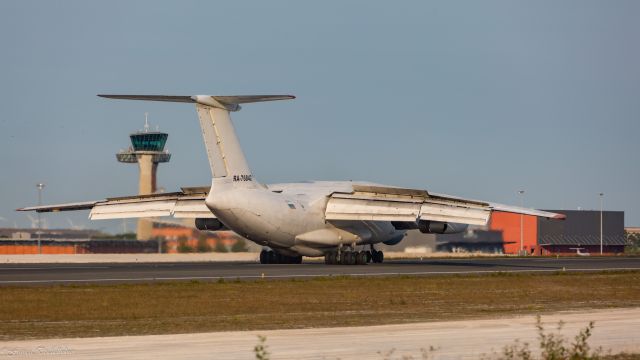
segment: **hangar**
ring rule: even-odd
[[[601,230],[601,213],[602,215],[602,253],[608,255],[623,253],[626,243],[624,231],[624,211],[605,211],[577,210],[547,210],[566,215],[566,220],[555,222],[530,216],[501,212],[497,212],[493,214],[489,224],[489,230],[501,231],[504,244],[504,253],[511,254],[526,253],[532,255],[553,255],[588,254],[593,255],[600,254]]]

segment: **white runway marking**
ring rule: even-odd
[[[0,270],[40,270],[61,269],[68,269],[72,270],[79,269],[107,269],[111,267],[105,266],[60,266],[58,267],[7,267],[9,268],[5,267],[0,268]]]
[[[347,273],[325,274],[298,274],[276,275],[261,274],[257,275],[219,276],[170,277],[152,277],[130,278],[106,278],[84,279],[58,279],[36,280],[1,280],[0,284],[26,284],[49,283],[71,283],[94,282],[117,282],[130,281],[134,282],[149,281],[165,281],[188,280],[213,280],[258,279],[262,278],[267,279],[294,278],[335,277],[345,276],[362,277],[392,276],[405,275],[444,275],[467,274],[485,274],[508,273],[531,273],[568,272],[590,272],[613,271],[621,271],[640,270],[640,267],[632,268],[627,267],[623,268],[601,268],[593,269],[589,268],[569,269],[563,270],[558,268],[554,269],[490,270],[464,271],[436,271],[414,272],[389,272],[367,273]]]

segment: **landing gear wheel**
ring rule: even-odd
[[[332,265],[366,265],[370,261],[372,256],[370,252],[366,251],[343,251],[339,252],[334,251],[324,254],[325,264]]]
[[[357,261],[357,252],[349,252],[348,263],[350,265],[356,265]]]
[[[262,250],[260,253],[260,264],[301,264],[303,257],[299,255],[300,256],[289,256],[278,253],[274,251],[268,250]]]
[[[375,250],[371,252],[373,264],[374,263],[382,263],[384,260],[384,253],[381,251],[375,251]]]
[[[348,252],[346,251],[342,252],[341,252],[339,256],[339,263],[342,265],[348,265],[349,263],[349,259]]]

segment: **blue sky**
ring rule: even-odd
[[[211,181],[194,107],[190,105],[118,101],[96,98],[97,93],[187,94],[295,94],[295,101],[247,105],[233,117],[254,175],[263,183],[306,180],[366,180],[518,205],[517,189],[526,189],[525,205],[538,208],[598,209],[598,192],[605,192],[605,209],[626,211],[626,225],[640,225],[639,161],[640,105],[640,2],[632,1],[502,1],[383,2],[365,1],[224,1],[107,1],[1,1],[0,10],[0,226],[30,226],[29,218],[13,209],[37,202],[36,182],[45,182],[44,203],[101,199],[107,196],[136,194],[137,166],[116,163],[114,153],[128,146],[128,133],[141,128],[146,111],[153,125],[170,134],[167,147],[174,154],[170,163],[159,166],[159,185],[170,191]],[[87,213],[46,215],[52,228],[75,224],[118,232],[122,222],[88,222]]]

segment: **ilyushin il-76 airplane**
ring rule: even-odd
[[[402,188],[367,182],[347,181],[314,181],[298,183],[262,184],[255,179],[247,163],[230,117],[230,112],[239,111],[241,104],[296,98],[289,95],[222,96],[199,95],[193,96],[138,95],[98,95],[104,98],[189,103],[195,104],[212,175],[211,187],[184,187],[178,192],[114,198],[98,201],[30,207],[18,209],[22,211],[53,212],[75,210],[90,210],[90,220],[172,216],[178,218],[194,218],[196,227],[201,230],[230,230],[258,244],[271,248],[260,253],[260,262],[265,264],[280,263],[302,263],[302,256],[324,258],[326,264],[360,265],[383,262],[384,252],[375,249],[375,244],[395,245],[399,243],[409,229],[416,229],[424,233],[448,234],[462,232],[470,225],[486,225],[493,210],[562,220],[565,215],[433,193],[427,190]]]

